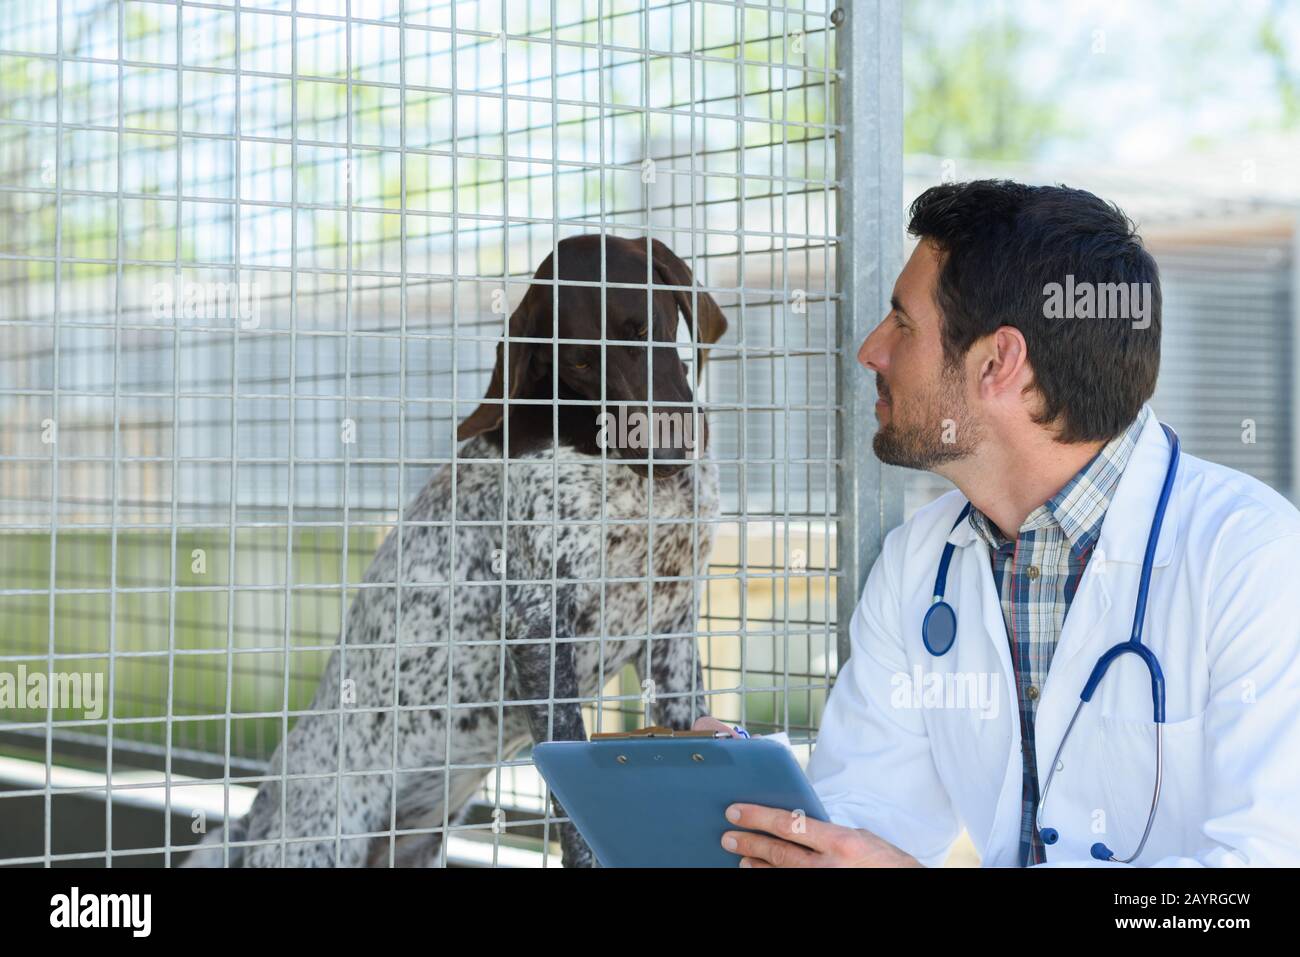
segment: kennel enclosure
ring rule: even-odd
[[[497,344],[538,263],[565,237],[587,233],[662,240],[683,258],[729,319],[696,398],[710,419],[723,503],[710,567],[695,572],[701,610],[696,632],[711,712],[761,732],[785,729],[806,750],[847,642],[847,620],[885,531],[902,520],[902,483],[870,453],[874,380],[855,364],[855,349],[883,313],[902,258],[901,15],[897,0],[855,3],[369,0],[58,0],[43,5],[3,0],[0,13],[0,323],[6,335],[0,391],[9,427],[0,434],[0,672],[102,683],[99,702],[22,699],[0,709],[0,865],[175,865],[204,829],[245,810],[277,743],[309,704],[322,668],[345,636],[346,610],[376,549],[431,473],[456,459],[455,427],[481,397]],[[499,754],[467,818],[443,845],[450,864],[556,864],[545,792],[525,753]],[[648,715],[642,688],[624,671],[584,706],[588,732],[639,727]]]

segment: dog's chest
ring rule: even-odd
[[[653,487],[636,477],[610,490],[600,541],[604,544],[605,564],[601,581],[588,582],[579,592],[586,608],[598,611],[603,590],[609,634],[638,634],[647,631],[641,616],[650,610],[657,625],[666,616],[679,613],[683,601],[689,600],[695,572],[707,565],[717,510],[713,488],[696,489],[687,471]],[[711,463],[699,466],[703,486],[717,474]]]
[[[701,586],[694,576],[705,573],[713,543],[714,523],[719,512],[717,467],[707,458],[669,478],[651,483],[621,465],[607,470],[603,493],[574,511],[573,521],[588,524],[595,534],[583,536],[584,548],[603,555],[603,567],[591,566],[595,574],[575,587],[575,636],[599,639],[576,644],[576,667],[585,693],[592,693],[601,673],[607,677],[644,650],[647,636],[692,630]],[[594,479],[591,488],[600,489],[599,479]]]
[[[563,449],[558,462],[547,452],[511,460],[508,470],[489,461],[494,451],[478,438],[463,445],[460,455],[477,463],[459,465],[457,487],[451,488],[449,472],[443,472],[424,489],[408,519],[445,519],[454,500],[459,525],[455,560],[458,580],[496,581],[504,568],[493,559],[500,554],[511,577],[550,579],[553,566],[556,577],[569,581],[573,631],[575,642],[576,664],[584,695],[594,694],[601,674],[607,679],[646,648],[646,636],[694,631],[694,612],[704,585],[694,578],[707,570],[719,507],[717,466],[706,458],[663,480],[651,482],[617,463]],[[494,637],[500,633],[499,589],[475,587],[459,593],[457,603],[465,637]],[[450,550],[445,528],[434,528],[423,546],[407,548],[408,580],[426,580],[431,566]],[[520,547],[542,561],[516,565],[508,550]],[[496,666],[484,655],[485,673],[496,674]],[[503,547],[502,532],[510,530],[509,546]],[[552,567],[551,543],[557,546]],[[659,656],[662,642],[651,653]]]

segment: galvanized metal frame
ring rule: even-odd
[[[840,662],[850,656],[849,625],[867,575],[889,531],[903,521],[903,475],[900,469],[882,464],[871,451],[876,393],[874,377],[856,362],[856,349],[886,313],[893,283],[903,264],[902,36],[902,0],[853,5],[837,32],[838,62],[846,67],[840,87],[841,148],[837,155],[839,182],[851,186],[838,191],[838,222],[842,231],[837,278],[840,290],[839,443],[844,465],[839,472],[839,551],[841,574],[837,596]]]

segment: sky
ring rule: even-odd
[[[1231,150],[1236,143],[1248,150],[1280,139],[1300,144],[1300,129],[1281,130],[1282,108],[1274,75],[1275,65],[1257,46],[1257,28],[1267,11],[1281,10],[1280,22],[1291,54],[1290,72],[1300,83],[1300,3],[1293,0],[1242,0],[1236,2],[1129,0],[942,0],[928,27],[956,36],[974,24],[1006,18],[1025,27],[1034,39],[1022,56],[1020,72],[1029,90],[1051,91],[1074,135],[1057,137],[1046,143],[1037,159],[1143,166],[1180,161],[1193,152]]]

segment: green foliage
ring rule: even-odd
[[[1278,8],[1274,7],[1262,18],[1256,33],[1256,46],[1266,57],[1272,67],[1281,111],[1281,125],[1287,129],[1293,129],[1300,126],[1300,51],[1297,47],[1300,37],[1287,34]],[[1292,62],[1293,55],[1297,58],[1297,62]]]
[[[904,30],[905,70],[904,152],[976,159],[1013,160],[1031,158],[1038,149],[1054,137],[1068,133],[1066,122],[1051,90],[1044,90],[1039,77],[1027,76],[1021,60],[1035,40],[1029,30],[1009,17],[997,21],[987,17],[982,7],[979,18],[954,30],[944,3],[919,0],[905,5]]]

